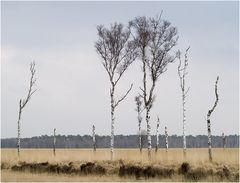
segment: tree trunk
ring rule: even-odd
[[[185,110],[186,112],[185,105],[185,97],[184,92],[186,91],[183,91],[182,101],[183,103],[183,148],[184,160],[186,157],[186,131],[185,124],[186,126],[186,121]]]
[[[166,153],[168,150],[168,138],[167,127],[165,127],[165,141]]]
[[[111,99],[111,138],[110,142],[111,156],[111,160],[115,159],[114,158],[114,124],[115,120],[114,111],[115,113],[114,109],[115,111],[114,100],[114,87],[113,85],[110,93]]]
[[[149,110],[147,107],[146,112],[146,116],[147,130],[147,134],[148,148],[148,159],[151,160],[151,130],[150,121]]]
[[[20,155],[20,118],[19,116],[18,122],[18,126],[17,131],[18,135],[17,146],[18,158]],[[19,115],[21,115],[20,113]]]
[[[225,150],[226,146],[226,137],[223,132],[222,137],[223,143],[223,147]]]
[[[157,121],[156,134],[156,147],[155,152],[159,151],[158,150],[159,144],[159,130],[158,132],[159,126],[159,124],[160,122],[158,117]]]
[[[20,125],[21,115],[22,109],[21,105],[21,101],[20,99],[19,108],[19,112],[17,126],[17,132],[18,136],[17,143],[17,147],[18,157],[20,157]]]
[[[141,119],[140,118],[142,117],[138,116],[138,121],[139,121],[138,125],[139,129],[139,145],[140,153],[142,153],[142,140],[141,127]]]
[[[95,126],[93,125],[92,131],[93,145],[93,151],[96,152],[96,145],[95,132]]]
[[[219,76],[217,76],[217,79],[215,83],[215,91],[216,99],[214,104],[212,108],[208,111],[207,118],[207,122],[208,138],[208,148],[209,156],[209,160],[212,161],[212,152],[211,145],[212,147],[211,138],[211,126],[210,117],[212,113],[216,107],[219,99],[218,96],[217,89],[218,79],[219,81]]]
[[[53,153],[55,157],[56,154],[56,128],[54,128],[54,132],[53,145]]]
[[[207,119],[207,123],[208,135],[208,149],[209,157],[209,161],[212,161],[212,150],[211,135],[211,126],[210,119]]]

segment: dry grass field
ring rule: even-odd
[[[165,168],[173,169],[174,172],[178,172],[179,168],[183,162],[183,158],[182,149],[173,148],[166,152],[165,149],[160,149],[158,153],[152,152],[152,161],[149,163],[147,156],[147,151],[144,150],[141,157],[138,149],[115,149],[115,159],[112,163],[109,159],[110,155],[109,149],[97,149],[97,151],[94,155],[92,149],[57,149],[55,158],[53,155],[52,149],[22,149],[20,159],[18,158],[16,149],[1,149],[1,180],[4,181],[136,181],[135,177],[131,173],[126,176],[119,177],[119,168],[122,164],[131,166],[131,169],[136,166],[141,167],[148,166],[167,169]],[[201,181],[219,181],[223,180],[228,181],[236,181],[239,177],[239,148],[226,148],[228,149],[217,148],[213,149],[213,161],[211,164],[208,160],[208,149],[204,148],[199,148],[197,149],[188,149],[186,163],[187,161],[193,170],[201,170],[200,174],[192,173],[194,179],[199,180],[194,176],[198,175],[202,177]],[[101,174],[71,174],[64,172],[62,174],[58,174],[49,172],[25,171],[13,171],[12,167],[20,164],[17,162],[22,162],[31,164],[30,168],[34,164],[46,162],[51,165],[68,165],[71,161],[71,166],[78,167],[84,163],[93,162],[105,169],[107,173]],[[156,176],[148,177],[147,181],[186,181],[185,176],[175,173],[170,176]],[[204,176],[202,172],[214,172],[218,175],[213,177],[213,173],[209,176]],[[228,174],[222,173],[220,171],[223,167],[227,167]],[[136,180],[138,181],[146,181],[146,176],[145,178]]]

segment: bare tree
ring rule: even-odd
[[[141,154],[142,152],[142,138],[141,129],[141,125],[142,119],[141,114],[143,110],[142,107],[142,103],[141,98],[140,96],[136,96],[135,98],[136,106],[137,106],[135,110],[136,110],[138,114],[137,116],[138,122],[139,138],[139,148]]]
[[[167,65],[175,60],[176,54],[171,52],[172,48],[176,45],[178,39],[176,27],[171,26],[170,22],[165,20],[161,20],[161,15],[155,18],[138,17],[130,22],[130,26],[135,30],[132,35],[133,35],[135,42],[137,46],[138,58],[142,61],[143,83],[143,88],[141,88],[141,96],[144,102],[144,106],[146,113],[145,117],[147,125],[148,141],[148,153],[149,161],[151,158],[151,134],[150,115],[150,111],[153,105],[155,97],[154,92],[155,86],[156,88],[156,83],[160,75],[164,73],[167,69]],[[150,81],[146,79],[148,71]]]
[[[141,145],[143,149],[145,145],[146,147],[147,141],[147,131],[145,129],[141,129],[141,130],[142,131],[138,132],[138,136],[140,133],[141,137]]]
[[[55,157],[56,154],[56,128],[54,128],[53,139],[53,153]]]
[[[158,129],[159,131],[160,121],[158,115],[157,117],[157,121],[156,134],[156,145],[155,152],[159,151],[158,150],[159,144],[159,133]]]
[[[165,125],[165,141],[166,153],[168,150],[168,136],[167,127]]]
[[[214,104],[212,108],[208,111],[207,116],[207,123],[208,139],[208,146],[209,160],[212,161],[212,150],[211,146],[212,148],[211,135],[211,126],[210,117],[212,113],[215,109],[217,105],[219,98],[217,90],[217,85],[219,80],[219,76],[217,76],[217,79],[215,83],[215,93],[216,99]]]
[[[17,148],[18,156],[20,156],[20,141],[21,135],[20,131],[21,133],[20,123],[22,111],[23,109],[30,100],[33,94],[35,93],[36,89],[33,89],[34,86],[36,81],[35,74],[36,73],[35,66],[35,62],[33,62],[35,61],[31,62],[30,66],[30,70],[31,74],[29,87],[27,95],[28,96],[24,99],[20,99],[19,104],[19,109],[17,125],[17,131],[18,135]]]
[[[225,150],[226,146],[226,137],[224,133],[222,133],[222,137],[223,147]]]
[[[96,144],[95,131],[95,127],[93,124],[92,131],[93,147],[93,151],[96,152]]]
[[[180,51],[178,56],[179,62],[178,69],[178,73],[180,81],[180,85],[182,94],[182,104],[183,126],[183,150],[184,158],[186,158],[186,125],[186,113],[185,115],[186,109],[185,107],[187,94],[188,93],[190,88],[189,86],[186,90],[185,82],[185,78],[188,73],[187,70],[188,63],[188,59],[187,54],[190,47],[188,47],[185,52],[184,58],[184,62],[182,64],[180,53]]]
[[[103,60],[102,63],[109,77],[110,83],[110,87],[111,109],[111,140],[110,144],[111,148],[111,160],[113,160],[114,142],[114,136],[115,110],[119,103],[123,101],[127,96],[132,88],[133,84],[132,83],[130,87],[124,95],[119,99],[115,99],[115,92],[116,86],[119,81],[127,69],[136,58],[135,46],[134,42],[130,40],[130,29],[125,27],[121,24],[114,23],[116,24],[111,25],[110,30],[101,25],[97,27],[98,35],[99,38],[95,45],[96,50]]]

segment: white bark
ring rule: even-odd
[[[165,141],[166,153],[168,150],[168,136],[167,127],[165,127]]]
[[[142,152],[142,139],[141,128],[141,124],[142,120],[141,113],[143,111],[142,108],[142,104],[141,97],[140,95],[135,97],[136,106],[137,106],[135,110],[136,110],[138,115],[137,114],[138,123],[139,139],[139,148],[141,154]]]
[[[217,86],[219,78],[218,76],[217,79],[215,83],[215,93],[216,99],[214,104],[212,108],[208,111],[207,118],[207,122],[208,138],[208,146],[209,160],[212,161],[212,149],[211,134],[211,126],[210,117],[212,113],[216,107],[219,99],[218,96],[217,90]]]
[[[185,57],[183,65],[183,68],[181,68],[182,66],[181,57],[179,53],[179,60],[180,62],[178,68],[178,73],[180,81],[180,85],[182,94],[182,107],[183,123],[183,150],[184,158],[186,158],[186,113],[185,115],[186,110],[185,106],[187,94],[189,90],[189,87],[186,91],[185,84],[185,78],[187,74],[187,70],[188,62],[187,53],[190,47],[188,47],[185,53],[184,57]]]
[[[226,148],[226,135],[225,137],[224,133],[222,133],[223,146],[223,148]]]
[[[210,119],[208,119],[207,122],[208,137],[208,146],[209,160],[212,161],[212,146],[211,143],[212,145],[211,138],[211,126]]]
[[[92,133],[93,147],[93,151],[96,152],[96,144],[95,131],[95,126],[93,125],[92,129]]]
[[[139,147],[141,154],[142,152],[142,140],[141,127],[141,123],[142,119],[140,115],[138,113],[138,121],[139,135]]]
[[[151,128],[150,121],[149,110],[147,107],[146,112],[146,116],[147,130],[147,134],[148,148],[148,157],[150,161],[151,159]]]
[[[20,132],[20,126],[21,114],[22,110],[21,105],[21,99],[20,102],[19,107],[20,105],[18,118],[17,127],[17,133],[18,137],[17,142],[17,146],[18,158],[20,155],[20,137],[21,139]]]
[[[54,128],[53,141],[53,153],[55,157],[56,154],[56,128]]]
[[[185,97],[187,96],[183,95],[182,97],[183,105],[183,147],[184,157],[186,157],[186,126],[185,128],[186,124],[186,120],[185,111],[186,111],[185,106]]]
[[[114,156],[113,158],[114,154],[114,124],[115,120],[114,111],[115,107],[114,106],[114,86],[113,86],[110,92],[111,100],[111,133],[110,146],[111,156],[111,160],[113,160]]]
[[[157,117],[157,121],[156,134],[156,147],[155,151],[157,152],[158,151],[159,143],[159,130],[158,132],[160,123],[159,117]]]

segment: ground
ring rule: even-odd
[[[114,161],[110,161],[110,149],[99,149],[94,153],[92,149],[57,149],[54,157],[52,149],[22,149],[18,158],[16,149],[1,149],[1,181],[55,181],[53,182],[62,181],[239,181],[239,148],[217,148],[213,149],[213,162],[208,162],[208,149],[204,148],[197,148],[187,149],[187,156],[184,160],[182,149],[172,148],[166,152],[165,149],[160,149],[158,152],[152,151],[152,157],[150,162],[148,161],[147,150],[144,150],[141,155],[138,149],[115,149]]]

